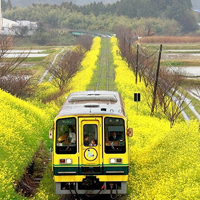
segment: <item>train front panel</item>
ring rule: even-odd
[[[54,179],[56,186],[56,194],[98,194],[96,193],[104,194],[108,194],[112,191],[113,194],[126,194],[127,190],[128,170],[128,166],[129,162],[128,155],[127,126],[127,121],[125,117],[108,115],[97,115],[93,116],[89,115],[85,115],[81,116],[64,116],[56,118],[54,122],[54,137],[53,160],[52,158],[53,166]]]

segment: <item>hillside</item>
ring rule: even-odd
[[[81,5],[88,4],[95,2],[102,2],[103,4],[114,3],[118,1],[116,0],[72,0],[74,1],[68,0],[56,0],[58,1],[50,0],[28,0],[30,1],[24,0],[11,0],[12,6],[17,6],[24,7],[34,4],[32,3],[37,4],[41,3],[44,4],[56,4],[60,5],[63,2],[73,2],[73,4]]]
[[[95,2],[103,2],[101,3],[106,4],[110,3],[111,4],[116,2],[119,0],[73,0],[75,1],[67,0],[56,0],[58,1],[50,0],[28,0],[30,1],[24,0],[11,0],[12,6],[17,6],[24,7],[34,4],[32,3],[37,4],[41,3],[44,4],[56,4],[60,5],[63,2],[73,2],[74,4],[81,5],[89,4]],[[198,0],[191,0],[192,4],[194,9],[200,9],[200,1]]]
[[[160,0],[155,1],[151,0],[137,1],[139,0],[125,0],[112,4],[106,6],[101,3],[91,4],[80,7],[74,4],[66,3],[59,6],[41,4],[37,6],[37,3],[54,3],[53,1],[47,0],[27,1],[21,0],[15,1],[13,0],[12,4],[22,6],[26,8],[5,9],[10,7],[5,5],[2,11],[6,10],[3,14],[5,18],[16,21],[19,20],[37,21],[41,25],[45,23],[49,25],[47,27],[54,29],[60,28],[65,29],[81,29],[105,31],[113,31],[118,24],[126,24],[131,27],[134,24],[134,30],[142,30],[147,32],[149,28],[159,35],[166,35],[173,34],[174,31],[178,31],[174,34],[186,33],[190,33],[195,31],[198,29],[197,20],[192,9],[192,4],[190,0],[180,0],[175,3],[168,1],[164,3]],[[162,20],[158,23],[150,21],[151,22],[145,22],[145,27],[141,27],[141,23],[135,23],[126,21],[125,23],[123,22],[124,16],[132,20],[135,19],[138,21],[138,19],[153,20],[158,19]],[[170,25],[178,21],[178,25],[173,25],[172,30],[163,20],[171,20]],[[164,32],[164,28],[157,27],[157,24],[165,25],[168,27]],[[80,1],[73,1],[73,3],[90,3],[90,1]],[[34,3],[34,6],[25,7],[26,6],[31,4]],[[56,2],[61,4],[61,0]],[[103,3],[108,3],[108,1],[103,1]],[[116,24],[113,20],[117,20]],[[166,32],[170,29],[170,33]],[[151,28],[150,26],[146,24],[151,24]],[[158,30],[163,32],[159,33]]]

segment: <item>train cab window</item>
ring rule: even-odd
[[[105,131],[104,129],[105,137],[105,153],[125,153],[126,151],[125,134],[125,124],[123,119],[119,118],[110,117],[106,117],[104,123]]]
[[[97,125],[95,124],[85,124],[83,128],[84,133],[83,136],[84,146],[97,146],[98,142],[98,136]]]
[[[65,118],[61,119],[58,119],[56,123],[56,153],[59,154],[75,154],[77,151],[77,143],[76,126],[76,118]]]

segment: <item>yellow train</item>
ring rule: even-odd
[[[127,184],[129,168],[129,161],[128,138],[132,136],[132,128],[128,128],[127,118],[126,116],[122,99],[118,92],[110,91],[85,91],[83,92],[76,92],[69,95],[65,103],[54,120],[53,127],[49,134],[50,138],[53,138],[53,148],[52,157],[53,171],[56,190],[56,194],[65,194],[93,196],[99,194],[110,194],[112,198],[116,197],[119,194],[127,194]]]

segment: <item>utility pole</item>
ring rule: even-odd
[[[2,14],[1,4],[1,0],[0,1],[0,35],[1,33],[2,25],[3,21]]]
[[[136,69],[135,75],[136,77],[135,82],[137,85],[137,81],[138,71],[138,53],[139,45],[137,45],[137,49],[136,58]]]
[[[160,47],[158,61],[157,69],[156,73],[156,77],[154,87],[153,98],[151,111],[151,115],[154,115],[154,111],[156,99],[156,94],[158,82],[159,73],[160,65],[161,56],[162,50],[162,45],[161,43]]]

